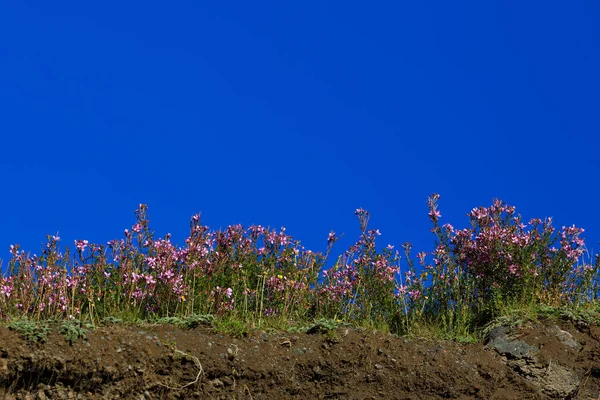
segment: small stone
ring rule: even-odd
[[[222,388],[224,385],[223,381],[217,378],[209,382],[211,383],[213,387],[218,388]]]
[[[0,372],[7,372],[8,370],[8,359],[2,358],[0,358]]]
[[[554,335],[565,345],[576,349],[582,346],[573,338],[572,334],[568,332],[561,329],[556,325],[555,325],[548,328],[549,333]]]
[[[234,382],[232,378],[227,376],[221,379],[224,385],[224,386],[229,387],[227,386],[232,386]]]

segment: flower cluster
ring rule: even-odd
[[[340,236],[331,230],[325,242],[326,252],[317,252],[306,249],[282,228],[278,230],[258,225],[247,227],[233,225],[215,232],[200,223],[200,215],[191,216],[189,234],[182,247],[173,243],[169,234],[159,239],[149,228],[146,205],[141,204],[136,211],[136,222],[119,238],[100,246],[82,239],[74,241],[74,251],[61,249],[59,235],[49,236],[40,256],[27,254],[17,245],[9,246],[11,257],[5,272],[0,278],[0,318],[26,317],[35,318],[87,318],[93,322],[108,316],[125,315],[146,318],[154,316],[182,316],[210,313],[254,321],[269,317],[303,320],[319,317],[347,319],[357,323],[386,324],[393,330],[408,330],[412,322],[441,323],[449,329],[470,329],[496,313],[503,303],[540,303],[551,304],[576,303],[598,299],[598,259],[592,264],[581,261],[586,252],[581,229],[573,226],[556,231],[550,219],[531,219],[526,225],[513,208],[496,199],[489,208],[477,207],[469,213],[471,228],[457,229],[449,224],[440,225],[439,195],[434,194],[427,200],[435,238],[434,251],[417,253],[418,264],[410,256],[412,245],[405,242],[402,267],[400,253],[391,245],[378,247],[379,230],[369,229],[369,212],[360,208],[355,211],[361,231],[358,240],[338,257],[333,266],[327,268],[326,261]]]
[[[437,208],[438,194],[429,197],[429,215],[434,225],[432,231],[436,236],[436,247],[432,253],[433,265],[423,266],[430,276],[432,284],[426,289],[429,299],[424,309],[432,316],[465,314],[469,316],[494,315],[501,308],[513,304],[544,303],[554,305],[566,302],[574,303],[581,300],[584,293],[589,301],[597,296],[591,289],[597,278],[597,262],[595,267],[588,265],[578,268],[573,267],[585,253],[584,241],[579,237],[583,230],[575,227],[563,227],[558,236],[551,224],[553,219],[531,219],[528,224],[523,223],[515,208],[497,200],[488,208],[482,207],[475,208],[468,215],[472,227],[459,230],[448,224],[440,226],[438,221],[441,216]]]

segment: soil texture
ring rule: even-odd
[[[7,328],[0,328],[0,399],[46,400],[53,399],[385,399],[600,399],[600,327],[566,322],[528,324],[517,328],[499,327],[492,330],[483,344],[464,344],[415,338],[407,339],[387,334],[351,328],[340,328],[329,332],[289,333],[256,332],[242,338],[226,336],[203,327],[187,330],[168,325],[128,326],[112,325],[87,331],[87,338],[70,343],[54,329],[44,343],[31,343]]]

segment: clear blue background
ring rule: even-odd
[[[324,249],[330,229],[345,234],[338,252],[356,239],[359,227],[352,212],[359,206],[371,211],[371,227],[382,230],[382,245],[414,242],[418,251],[433,249],[425,199],[431,193],[440,192],[443,220],[461,228],[468,226],[467,212],[475,206],[488,206],[496,196],[515,206],[525,218],[554,216],[556,226],[575,224],[584,228],[588,247],[597,249],[600,236],[599,194],[600,2],[574,1],[295,2],[106,1],[92,5],[87,2],[3,2],[0,6],[0,250],[0,258],[9,259],[8,244],[20,243],[24,249],[37,253],[47,234],[57,233],[72,247],[74,238],[102,242],[122,235],[135,221],[133,212],[139,203],[148,203],[151,225],[161,235],[172,231],[175,242],[183,244],[191,214],[202,212],[203,222],[217,229],[234,223],[282,226],[314,250]]]

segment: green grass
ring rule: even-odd
[[[204,327],[216,333],[239,338],[246,337],[252,332],[293,333],[323,335],[333,343],[340,341],[340,329],[355,329],[390,333],[388,329],[381,329],[365,324],[351,324],[339,319],[318,318],[311,321],[287,321],[283,319],[266,319],[259,324],[230,317],[216,317],[212,315],[193,315],[186,318],[167,317],[144,320],[133,318],[129,320],[107,317],[98,326],[123,325],[133,325],[138,326],[162,324],[170,324],[182,329],[192,329]],[[410,333],[403,335],[395,335],[414,339],[449,340],[464,344],[480,343],[494,327],[501,326],[517,327],[529,324],[569,322],[587,325],[600,325],[600,301],[578,306],[551,307],[546,305],[540,305],[525,307],[513,307],[503,309],[503,313],[475,332],[459,332],[448,330],[444,325],[436,324],[413,323]],[[64,336],[71,345],[78,341],[87,339],[88,330],[97,328],[90,321],[70,320],[56,321],[58,320],[35,321],[20,318],[4,325],[19,334],[24,339],[31,343],[45,343],[50,332],[55,331]]]

